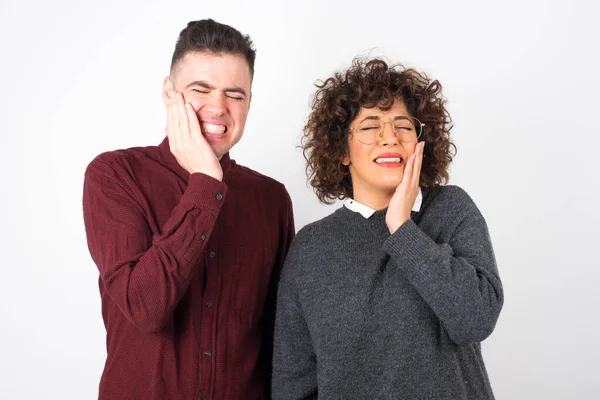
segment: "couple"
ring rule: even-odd
[[[321,202],[345,199],[344,205],[332,214],[295,232],[291,200],[283,184],[230,160],[229,150],[241,139],[250,105],[255,53],[250,37],[210,19],[192,22],[180,33],[162,93],[167,113],[166,137],[160,145],[107,152],[96,157],[86,169],[83,198],[84,217],[89,250],[98,268],[103,317],[107,332],[107,358],[99,389],[99,399],[381,399],[493,399],[479,344],[493,331],[503,303],[502,288],[484,218],[468,195],[458,187],[444,186],[454,147],[449,138],[450,122],[440,84],[415,71],[376,60],[355,60],[350,67],[319,84],[302,142],[311,182]]]

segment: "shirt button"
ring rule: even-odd
[[[204,352],[205,356],[210,357],[212,353],[208,350]]]
[[[213,251],[212,250],[209,254],[210,258],[214,258],[216,257],[216,253]]]
[[[220,201],[221,201],[223,197],[221,193],[219,193],[216,195],[216,199]]]
[[[206,304],[206,306],[210,308],[211,306],[212,308],[213,303],[211,301],[207,301]]]
[[[206,238],[206,237],[203,233],[200,237],[200,238],[203,242]]]

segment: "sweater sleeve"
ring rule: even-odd
[[[406,221],[397,231],[386,240],[384,247],[396,262],[401,271],[437,316],[452,341],[458,344],[482,341],[492,333],[503,304],[503,291],[487,226],[483,217],[467,195],[464,212],[459,216],[459,222],[447,243],[438,244],[424,232],[411,220]]]
[[[293,275],[298,269],[298,261],[293,252],[294,245],[285,263],[283,270],[278,292],[275,326],[275,331],[272,388],[272,399],[277,400],[302,400],[317,399],[317,366],[316,357],[309,330],[299,300],[299,294],[293,281]]]
[[[225,201],[226,187],[222,182],[203,174],[191,174],[187,188],[160,233],[153,235],[143,209],[136,200],[135,189],[123,183],[117,171],[109,165],[96,160],[87,168],[84,182],[83,203],[84,218],[89,250],[100,272],[100,279],[110,297],[129,321],[141,330],[149,332],[159,332],[172,317],[174,309],[187,290],[207,243],[222,205]]]

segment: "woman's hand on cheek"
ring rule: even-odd
[[[386,223],[391,234],[392,234],[405,222],[410,219],[410,214],[413,207],[419,191],[419,181],[425,142],[419,142],[415,147],[415,151],[406,161],[402,181],[396,189],[394,194],[390,201],[386,215]]]

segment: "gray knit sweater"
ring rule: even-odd
[[[391,236],[385,222],[385,209],[367,219],[343,206],[326,218],[302,228],[293,242],[284,267],[278,293],[272,389],[273,399],[438,399],[494,399],[481,354],[480,342],[489,336],[493,330],[503,303],[503,292],[485,220],[469,196],[457,186],[443,186],[431,191],[424,190],[422,208]]]

